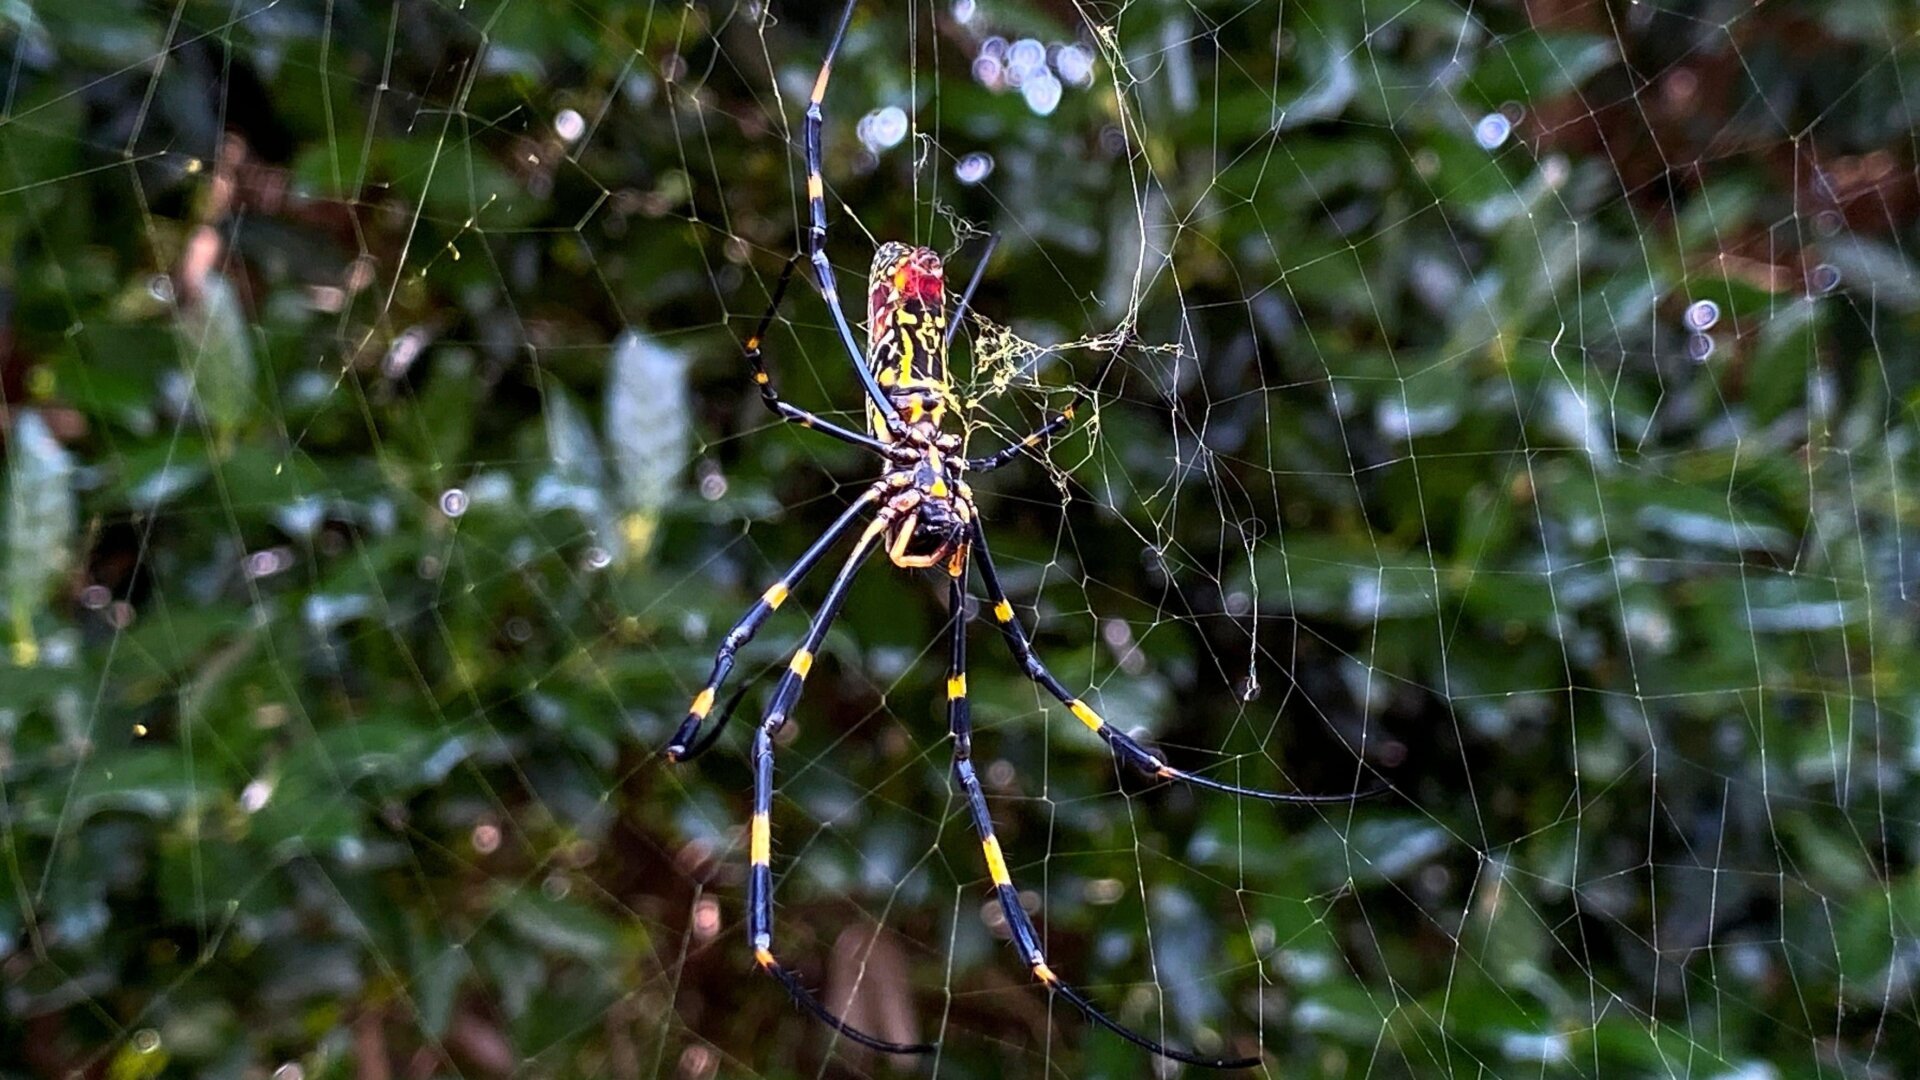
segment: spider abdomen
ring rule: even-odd
[[[934,250],[889,241],[878,248],[870,271],[867,363],[882,390],[909,426],[925,421],[938,428],[952,409],[946,350],[946,313],[943,263]],[[875,407],[869,407],[869,426],[876,438],[891,440],[888,424]]]

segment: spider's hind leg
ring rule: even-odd
[[[1162,1044],[1111,1018],[1074,987],[1064,982],[1049,966],[1037,931],[1022,905],[997,836],[978,776],[971,760],[970,710],[967,698],[965,647],[965,592],[963,575],[954,575],[950,585],[952,628],[951,663],[948,684],[950,730],[954,740],[954,775],[967,801],[969,814],[980,843],[993,888],[1017,951],[1036,979],[1051,992],[1060,994],[1096,1023],[1149,1052],[1176,1061],[1203,1067],[1234,1069],[1258,1067],[1259,1058],[1229,1059],[1209,1058]]]
[[[1027,676],[1068,708],[1086,727],[1105,741],[1115,758],[1149,776],[1181,782],[1216,791],[1278,803],[1309,804],[1354,802],[1386,791],[1385,785],[1353,793],[1315,794],[1270,791],[1224,783],[1174,767],[1126,733],[1106,722],[1090,705],[1070,692],[1047,668],[1035,652],[1024,628],[1019,622],[995,570],[979,520],[974,521],[971,543],[994,614],[1008,648]]]
[[[771,853],[771,818],[774,773],[774,737],[797,703],[816,652],[842,606],[856,572],[872,552],[891,520],[884,509],[860,538],[831,585],[802,642],[777,685],[753,740],[754,798],[750,830],[750,859],[747,930],[756,965],[780,981],[795,1002],[824,1024],[857,1043],[880,1052],[895,1054],[918,1054],[932,1051],[930,1044],[894,1043],[857,1029],[831,1012],[778,960],[774,952]]]

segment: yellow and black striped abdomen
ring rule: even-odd
[[[876,380],[908,423],[929,420],[939,425],[950,405],[946,348],[946,319],[943,270],[938,254],[929,249],[892,242],[882,245],[875,257],[869,282],[868,364]],[[870,426],[877,437],[888,436],[876,409],[869,407]]]
[[[917,384],[946,384],[945,315],[941,308],[930,309],[923,303],[907,300],[877,314],[869,349],[868,362],[883,388],[910,388]]]

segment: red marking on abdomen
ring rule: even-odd
[[[901,269],[896,276],[896,284],[903,300],[918,300],[935,311],[944,305],[944,275],[937,273],[925,273],[908,266]]]

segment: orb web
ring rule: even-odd
[[[1015,610],[1062,681],[1177,765],[1226,783],[1321,793],[1391,788],[1353,806],[1282,807],[1142,780],[1020,670],[978,609],[969,647],[976,755],[1009,864],[1057,971],[1149,1037],[1302,1076],[1900,1076],[1915,1061],[1914,648],[1916,26],[1892,0],[1835,5],[1155,2],[862,4],[828,88],[824,170],[832,263],[853,283],[886,238],[935,246],[955,291],[999,237],[952,358],[971,453],[1010,444],[1083,390],[1080,424],[974,485]],[[0,693],[0,970],[7,972],[1,1062],[36,1071],[754,1076],[888,1072],[885,1061],[814,1024],[752,967],[744,938],[748,731],[841,552],[742,654],[740,719],[697,764],[660,758],[727,627],[873,477],[871,460],[764,413],[739,350],[807,225],[800,121],[833,21],[796,3],[436,3],[353,8],[312,0],[9,12],[10,77],[0,117],[0,214],[13,257],[3,304],[7,675]],[[948,765],[944,589],[878,562],[864,570],[779,747],[773,847],[780,951],[829,1005],[885,1038],[938,1040],[935,1075],[1140,1075],[1153,1065],[1037,988],[1012,951]],[[765,344],[781,392],[827,419],[860,429],[865,406],[819,294],[796,282]]]

